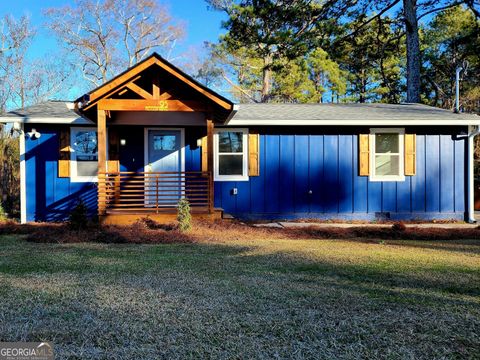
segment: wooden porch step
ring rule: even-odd
[[[171,223],[176,221],[177,214],[176,209],[169,208],[171,209],[163,209],[163,211],[158,213],[153,212],[149,209],[149,211],[139,212],[141,211],[130,212],[126,210],[107,210],[106,215],[99,215],[99,223],[107,225],[129,225],[133,224],[141,219],[146,217],[160,223]],[[192,209],[192,216],[194,219],[215,220],[222,219],[223,209],[215,209],[213,213],[208,213],[208,208],[201,211]]]

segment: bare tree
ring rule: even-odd
[[[29,18],[24,16],[17,20],[9,15],[5,15],[0,21],[0,80],[1,84],[0,89],[0,112],[5,111],[8,103],[12,101],[12,97],[14,97],[17,89],[21,87],[24,81],[24,76],[19,76],[19,82],[15,83],[15,87],[12,87],[12,76],[16,75],[17,67],[21,66],[25,63],[27,50],[35,33],[30,24]]]
[[[61,61],[55,61],[44,59],[38,59],[27,61],[25,60],[11,65],[10,69],[11,71],[6,80],[10,93],[10,102],[15,107],[20,108],[56,97],[68,97],[69,85],[73,85],[75,79],[71,77],[72,67]]]
[[[71,56],[73,64],[80,70],[83,78],[96,86],[106,81],[118,72],[140,61],[153,51],[158,51],[166,56],[177,40],[184,36],[183,25],[173,20],[166,7],[152,0],[76,0],[73,6],[68,6],[47,9],[45,13],[49,20],[47,24]]]

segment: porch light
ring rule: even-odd
[[[121,146],[125,146],[126,144],[126,139],[120,139],[120,144]]]
[[[41,133],[37,132],[38,131],[34,128],[32,128],[32,130],[26,134],[32,139],[39,139],[41,137]]]

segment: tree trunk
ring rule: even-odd
[[[406,33],[407,61],[407,102],[412,103],[420,103],[420,72],[421,64],[419,39],[416,0],[403,0],[403,8],[404,12]]]
[[[360,85],[359,102],[361,103],[365,103],[366,99],[365,100],[366,91],[366,87],[365,70],[363,67],[361,71]]]
[[[271,55],[264,58],[263,75],[262,81],[261,102],[264,103],[269,101],[271,90],[271,84],[272,72],[271,67],[272,63],[272,59]]]

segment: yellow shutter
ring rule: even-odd
[[[369,134],[359,134],[359,175],[362,176],[368,176],[369,174],[370,167],[369,166],[370,157],[369,138]]]
[[[59,149],[58,172],[58,177],[62,178],[66,178],[70,177],[70,128],[65,128],[60,130],[59,137]]]
[[[201,156],[202,168],[202,172],[207,172],[208,170],[208,153],[207,140],[207,136],[203,136],[201,140]]]
[[[259,151],[260,151],[259,146],[260,148],[259,139],[259,134],[254,132],[250,132],[248,137],[249,141],[248,143],[249,147],[248,146],[249,154],[249,160],[248,164],[249,168],[249,176],[259,176],[260,174]]]
[[[416,174],[416,134],[405,134],[404,139],[404,154],[405,160],[404,167],[405,167],[404,171],[406,176],[412,176]]]

